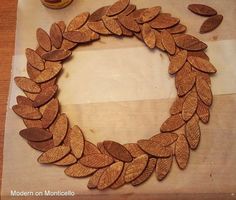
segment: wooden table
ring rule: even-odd
[[[12,57],[14,53],[16,22],[17,0],[1,0],[0,9],[0,53],[1,57],[0,62],[0,153],[0,187],[1,189],[2,177],[2,164],[3,156],[2,152],[3,150],[4,132],[6,109],[8,95],[10,78],[11,67]]]

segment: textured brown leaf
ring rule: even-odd
[[[176,133],[160,133],[158,134],[157,134],[151,137],[150,140],[152,140],[158,143],[158,145],[164,146],[168,146],[175,142],[177,140],[178,136]]]
[[[84,166],[83,165],[79,163],[76,163],[72,165],[65,169],[65,171],[64,171],[67,176],[79,178],[88,176],[94,173],[97,169],[93,168],[91,168]]]
[[[179,23],[180,20],[177,18],[172,17],[167,15],[160,15],[162,14],[159,15],[154,19],[150,22],[151,27],[155,29],[165,29],[173,26]]]
[[[156,7],[148,8],[146,9],[141,12],[140,17],[136,18],[136,21],[139,23],[144,23],[148,22],[152,20],[160,13],[161,9],[161,7],[159,6],[154,6]]]
[[[51,41],[49,36],[46,31],[45,32],[42,28],[38,28],[36,32],[37,39],[38,43],[44,50],[49,51],[51,50]]]
[[[35,51],[41,58],[43,54],[47,53],[46,49],[45,51],[41,46],[38,46]]]
[[[82,132],[78,126],[74,126],[72,129],[72,131],[70,133],[70,144],[72,152],[75,156],[75,157],[79,159],[80,157],[81,159],[84,149],[84,137]]]
[[[210,75],[211,74],[200,71],[195,68],[192,68],[192,71],[195,72],[196,76],[197,77],[201,78],[205,80],[209,86],[211,86],[211,82]]]
[[[182,109],[185,98],[183,97],[177,97],[173,103],[170,109],[170,114],[173,115],[177,114],[182,112]]]
[[[43,113],[42,122],[43,128],[48,128],[53,122],[57,116],[59,109],[59,104],[58,99],[52,99],[46,107],[44,112]]]
[[[57,146],[59,147],[54,147],[51,149],[50,149],[39,156],[41,157],[38,158],[38,162],[42,164],[48,164],[53,163],[61,159],[66,156],[70,152],[70,148],[66,146]]]
[[[106,151],[113,157],[119,160],[126,162],[130,162],[132,161],[132,157],[128,150],[122,145],[116,142],[112,141],[104,141],[103,144]]]
[[[49,140],[51,137],[52,139],[52,134],[49,132],[43,129],[39,128],[26,128],[28,129],[24,129],[19,132],[20,135],[24,138],[29,141],[38,142]]]
[[[43,128],[42,125],[42,121],[40,120],[35,120],[23,119],[23,121],[26,127],[29,128],[33,128],[34,127],[39,128]]]
[[[145,43],[148,47],[152,49],[155,48],[156,44],[156,36],[155,32],[150,26],[148,23],[144,23],[146,24],[143,24],[141,31],[142,35],[143,38]]]
[[[27,63],[27,68],[26,66],[27,73],[30,79],[34,81],[36,77],[40,74],[41,71],[33,67],[31,64]]]
[[[54,123],[51,131],[53,135],[54,146],[57,146],[61,144],[65,137],[67,133],[68,127],[68,120],[66,114],[62,114],[56,119],[55,123]]]
[[[25,105],[32,106],[33,104],[33,102],[28,98],[24,96],[17,96],[16,99],[18,105]]]
[[[174,34],[182,33],[186,31],[187,29],[187,27],[186,26],[181,24],[178,24],[170,28],[166,29],[169,33]]]
[[[182,134],[180,134],[176,143],[175,148],[175,158],[178,165],[180,169],[185,169],[188,163],[189,158],[190,154],[188,143],[184,135]]]
[[[112,33],[119,36],[122,35],[122,31],[120,26],[115,19],[105,16],[103,16],[102,19],[106,28]]]
[[[62,33],[64,33],[66,29],[66,25],[64,21],[60,21],[56,23],[58,24],[58,25],[61,30]]]
[[[140,176],[139,176],[134,180],[130,183],[134,186],[137,186],[141,184],[147,180],[149,179],[152,174],[155,168],[157,160],[154,158],[150,158],[147,165],[145,169]]]
[[[128,7],[130,1],[128,0],[118,0],[118,1],[114,3],[111,7],[109,7],[106,13],[107,16],[111,16],[116,15],[120,13]]]
[[[183,96],[189,92],[193,87],[195,83],[196,78],[196,74],[193,72],[192,72],[190,64],[187,61],[182,68],[182,69],[177,72],[175,82],[177,90],[177,92],[179,96]]]
[[[45,70],[44,70],[35,78],[35,82],[40,83],[42,83],[52,79],[61,71],[62,67],[62,65],[58,62],[53,62],[47,61],[45,64]]]
[[[92,154],[85,156],[84,155],[81,159],[80,157],[80,163],[84,165],[85,166],[93,168],[102,168],[110,165],[114,162],[113,158],[105,154],[104,154],[98,153],[100,154]]]
[[[192,56],[195,57],[199,57],[209,61],[209,58],[204,51],[188,51],[188,57]]]
[[[197,77],[196,84],[197,92],[200,98],[207,106],[211,106],[213,99],[213,97],[211,89],[207,82],[203,78],[199,77]]]
[[[132,156],[133,157],[135,158],[140,156],[146,153],[139,147],[137,143],[126,143],[128,144],[124,144],[124,147],[129,151]]]
[[[128,15],[135,11],[136,9],[136,5],[132,4],[129,4],[127,8],[123,11],[119,14],[125,15]]]
[[[52,85],[54,86],[51,86],[42,90],[36,97],[33,103],[34,108],[35,107],[39,107],[43,105],[52,99],[53,97],[56,93],[58,88],[57,85]]]
[[[217,71],[215,67],[208,61],[204,59],[203,58],[190,56],[189,58],[188,56],[188,60],[191,65],[197,69],[204,72],[211,73],[216,73]]]
[[[87,21],[90,15],[90,13],[88,12],[84,12],[80,14],[73,19],[72,19],[67,28],[68,31],[72,31],[80,29]]]
[[[40,142],[36,142],[28,141],[28,144],[33,148],[39,151],[46,152],[44,151],[48,151],[48,150],[53,148],[54,147],[53,140],[51,139],[49,140]]]
[[[124,163],[124,166],[122,172],[118,178],[110,187],[110,188],[115,189],[119,188],[124,185],[125,185],[126,181],[125,183],[125,174],[127,167],[132,163],[130,162],[128,163]]]
[[[15,77],[14,80],[17,86],[24,91],[26,91],[32,93],[39,93],[41,90],[40,86],[36,83],[30,79],[26,77]]]
[[[93,12],[90,16],[88,21],[91,22],[93,22],[100,21],[105,14],[106,16],[106,13],[108,9],[110,6],[105,6],[103,7],[102,7]]]
[[[106,35],[111,35],[111,33],[105,26],[103,22],[104,21],[99,21],[95,22],[88,22],[87,24],[90,29],[95,32],[99,34]]]
[[[175,114],[177,115],[173,115],[168,118],[162,125],[160,129],[161,129],[161,132],[170,132],[176,130],[181,127],[185,124],[184,120],[182,118],[181,114]]]
[[[92,143],[88,141],[85,141],[84,146],[84,153],[83,151],[84,156],[90,155],[93,154],[97,154],[101,153],[99,149]]]
[[[66,32],[63,34],[64,38],[73,42],[80,43],[86,43],[91,41],[90,33],[89,35],[88,32],[86,32],[78,30],[79,31],[74,31]]]
[[[198,101],[197,94],[195,89],[194,89],[188,93],[183,104],[182,113],[182,118],[186,121],[187,121],[193,116],[196,111],[198,103]]]
[[[179,52],[171,59],[169,66],[169,72],[170,74],[174,74],[182,68],[186,61],[187,57],[187,52],[188,51],[184,50]]]
[[[175,41],[177,46],[183,49],[191,51],[198,51],[203,50],[207,48],[207,45],[198,39],[193,36],[186,34],[178,34],[174,36]]]
[[[14,105],[12,108],[15,113],[21,117],[25,119],[34,119],[32,120],[41,119],[42,117],[42,116],[38,109],[31,106],[25,105]]]
[[[77,162],[77,159],[71,154],[69,154],[60,160],[54,163],[55,165],[60,166],[66,166],[71,165]]]
[[[76,47],[77,45],[77,43],[69,41],[70,40],[63,39],[63,41],[61,47],[62,50],[70,50]]]
[[[142,155],[136,158],[132,161],[130,165],[129,164],[125,172],[125,182],[128,183],[134,180],[142,174],[146,167],[148,162],[148,155],[144,154],[145,155]]]
[[[60,61],[64,60],[71,56],[72,52],[68,50],[64,51],[66,50],[62,50],[56,49],[42,55],[42,58],[48,61],[54,61],[52,62]]]
[[[134,32],[140,32],[140,28],[137,22],[132,17],[123,15],[119,15],[118,18],[119,22],[126,28],[129,30],[130,30]]]
[[[122,35],[126,36],[131,37],[133,36],[133,32],[124,27],[119,21],[117,18],[116,20],[120,27],[122,31]]]
[[[206,33],[212,31],[218,27],[221,23],[223,20],[223,16],[221,15],[215,15],[217,16],[213,16],[205,20],[200,29],[200,33]]]
[[[106,169],[101,176],[98,183],[97,187],[99,190],[103,190],[107,188],[113,184],[118,178],[122,172],[123,168],[123,162],[119,162],[121,161],[117,162],[111,165],[107,168]]]
[[[192,117],[187,123],[185,129],[186,138],[191,149],[195,150],[198,146],[200,141],[201,133],[199,125],[199,121],[198,116],[197,117],[196,115]]]
[[[156,176],[159,181],[163,180],[167,175],[170,171],[172,165],[173,157],[174,156],[171,156],[167,158],[159,158],[157,159],[156,168]]]
[[[57,23],[53,23],[50,29],[50,36],[52,44],[52,45],[58,49],[61,47],[63,39],[62,31]]]
[[[105,168],[99,169],[91,176],[88,182],[87,186],[89,189],[93,189],[97,188],[98,183],[101,176],[104,172],[106,170],[106,166]]]
[[[140,18],[141,14],[148,8],[140,8],[142,9],[138,9],[131,13],[129,16],[136,20],[136,19]]]
[[[175,42],[173,37],[172,36],[168,31],[165,30],[161,32],[162,43],[165,49],[169,54],[174,55],[176,50]]]
[[[165,49],[162,43],[162,38],[161,33],[155,30],[156,40],[156,47],[163,51],[165,51]]]
[[[41,57],[33,50],[29,48],[27,48],[25,52],[28,63],[30,63],[30,65],[39,70],[43,70],[44,68],[44,63]]]
[[[217,14],[217,11],[214,9],[206,5],[200,4],[190,4],[188,7],[189,10],[196,14],[204,16],[212,16]]]
[[[199,99],[198,102],[198,106],[196,112],[201,121],[206,124],[207,123],[209,122],[210,114],[209,107],[206,105]]]
[[[172,148],[170,146],[166,147],[162,146],[157,142],[153,140],[140,140],[137,142],[141,149],[151,155],[158,157],[169,157],[172,153]]]

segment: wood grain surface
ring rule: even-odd
[[[17,0],[1,0],[0,7],[0,57],[1,55],[0,64],[0,187],[1,189],[2,177],[2,164],[3,156],[2,152],[3,152],[4,131],[6,111],[7,100],[8,96],[10,77],[12,57],[14,53],[15,36],[16,24],[16,16],[17,4]]]

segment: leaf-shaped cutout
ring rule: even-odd
[[[139,176],[134,180],[130,183],[134,186],[137,186],[148,180],[152,174],[155,168],[157,160],[156,158],[150,158],[147,165],[145,169],[140,176]]]
[[[163,180],[167,175],[170,171],[172,164],[173,160],[173,156],[171,156],[167,158],[159,158],[157,159],[156,168],[156,176],[158,180],[159,181]]]
[[[26,91],[32,93],[39,93],[41,90],[40,86],[36,83],[30,79],[26,77],[15,77],[14,80],[17,86],[24,91]]]
[[[176,47],[175,42],[173,36],[167,31],[165,30],[161,32],[162,42],[163,45],[165,49],[170,55],[174,55],[176,51]]]
[[[128,7],[130,0],[118,0],[118,1],[113,4],[113,5],[109,7],[106,13],[107,16],[112,16],[116,15],[120,13]]]
[[[35,120],[40,119],[42,118],[42,114],[40,113],[38,109],[31,106],[25,105],[14,105],[12,108],[15,113],[21,117],[25,119],[30,119]]]
[[[61,159],[67,155],[70,151],[70,148],[66,146],[57,146],[59,147],[55,147],[51,149],[50,149],[39,156],[41,157],[38,158],[38,162],[42,164],[48,164],[53,163]]]
[[[197,93],[196,92],[195,88],[191,90],[187,95],[183,104],[182,113],[182,118],[186,121],[187,121],[193,116],[196,111],[198,103]]]
[[[161,129],[161,132],[170,132],[176,130],[181,127],[185,124],[184,120],[182,118],[181,114],[175,114],[177,115],[173,115],[168,118],[162,125],[160,129]]]
[[[195,150],[198,146],[200,141],[201,133],[199,125],[199,120],[197,116],[196,115],[192,117],[187,123],[185,128],[185,132],[187,140],[191,149]]]
[[[58,88],[57,85],[53,85],[53,86],[48,87],[42,90],[36,97],[33,103],[34,108],[35,107],[39,107],[43,105],[52,99],[53,97],[56,93]]]
[[[81,130],[78,126],[74,126],[71,131],[70,134],[70,144],[72,152],[75,156],[75,157],[79,159],[80,157],[81,159],[84,149],[84,138],[83,134]]]
[[[51,138],[52,138],[52,134],[46,130],[39,128],[37,128],[33,127],[35,128],[30,128],[24,129],[19,132],[20,135],[27,140],[35,142],[39,142],[43,141],[48,140]]]
[[[33,50],[29,48],[27,48],[25,52],[27,60],[30,64],[30,65],[39,70],[43,70],[44,68],[44,62],[40,56]]]
[[[180,134],[176,143],[175,148],[175,158],[178,165],[180,169],[185,169],[187,166],[190,154],[188,143],[185,136],[186,135]]]
[[[48,151],[48,150],[53,148],[54,146],[53,140],[51,139],[49,140],[40,142],[36,142],[28,141],[28,144],[33,148],[39,151],[46,152],[44,151]]]
[[[53,122],[56,118],[59,110],[59,104],[58,99],[52,99],[48,104],[46,107],[44,112],[43,113],[42,122],[43,128],[48,128]]]
[[[164,146],[168,146],[175,142],[177,140],[178,136],[176,133],[160,133],[158,134],[157,134],[151,137],[150,140],[152,140],[158,143],[159,145]]]
[[[124,144],[124,147],[129,151],[132,156],[133,157],[135,158],[140,156],[146,153],[139,147],[137,143],[126,143],[128,144]]]
[[[213,95],[210,87],[204,78],[198,77],[197,76],[196,85],[197,93],[200,98],[207,106],[211,106],[213,99]]]
[[[191,65],[197,69],[204,72],[209,73],[216,73],[217,71],[215,67],[208,61],[205,59],[198,57],[191,56],[187,58],[189,59],[188,60]]]
[[[198,51],[203,50],[207,48],[207,45],[195,37],[188,34],[179,34],[175,36],[174,37],[175,41],[177,46],[183,49],[193,51]]]
[[[83,153],[85,156],[93,154],[97,154],[101,153],[99,149],[92,143],[88,141],[85,141],[84,146],[84,152]]]
[[[117,162],[113,164],[106,168],[106,169],[101,176],[98,183],[97,187],[99,190],[103,190],[107,188],[113,184],[118,178],[122,172],[124,163],[120,161],[118,162]]]
[[[106,151],[113,157],[117,159],[125,162],[129,162],[132,161],[132,157],[128,150],[122,145],[116,142],[112,141],[104,141],[103,144]]]
[[[182,68],[186,61],[187,57],[187,52],[188,51],[184,50],[182,51],[181,51],[174,56],[171,60],[169,66],[169,72],[170,74],[174,74]]]
[[[209,107],[206,105],[199,99],[198,102],[198,106],[196,112],[201,121],[206,124],[207,123],[209,122],[210,114]]]
[[[158,145],[160,144],[153,140],[140,140],[137,142],[141,149],[149,154],[154,156],[157,157],[169,157],[173,152],[172,148],[169,146],[165,147],[165,146]]]
[[[76,163],[66,168],[64,172],[65,172],[66,175],[71,177],[80,178],[88,176],[94,173],[97,169],[93,168],[90,168],[83,165],[79,163]]]
[[[76,16],[76,17],[72,19],[67,28],[67,31],[72,31],[80,29],[87,21],[90,15],[90,13],[88,12],[84,12],[80,14]]]
[[[57,50],[53,50],[42,55],[42,57],[44,60],[56,62],[57,61],[62,61],[66,59],[71,56],[72,52],[68,50],[64,50],[56,49]]]
[[[110,165],[114,162],[113,158],[105,154],[104,154],[98,153],[100,154],[92,154],[85,156],[84,155],[81,159],[80,157],[80,163],[84,165],[85,166],[93,168],[102,168]]]
[[[57,146],[61,144],[65,137],[68,129],[68,119],[66,115],[66,114],[62,113],[64,114],[59,115],[59,117],[58,117],[53,125],[52,130],[54,145]]]
[[[42,28],[38,28],[36,32],[37,40],[39,44],[44,50],[49,51],[51,50],[51,41],[49,36],[46,31],[45,32]]]
[[[61,166],[66,166],[71,165],[77,162],[77,159],[71,154],[69,154],[60,160],[54,163],[54,165]]]
[[[105,16],[103,16],[102,19],[106,28],[112,33],[119,36],[122,35],[122,30],[119,24],[115,19]]]
[[[141,31],[142,35],[143,38],[145,43],[148,47],[152,49],[155,48],[156,42],[156,36],[155,32],[150,26],[148,23],[144,23],[146,24],[143,24]]]
[[[62,43],[63,39],[62,31],[57,23],[53,23],[50,29],[50,36],[52,44],[52,45],[58,49],[60,48]]]
[[[142,174],[146,167],[148,162],[148,156],[149,155],[146,154],[142,155],[136,158],[132,161],[130,165],[129,164],[125,172],[125,182],[128,183],[134,180]]]
[[[105,168],[99,169],[91,176],[88,182],[87,186],[89,189],[93,189],[97,188],[98,183],[100,178],[106,169],[106,166]]]

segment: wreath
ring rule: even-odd
[[[155,172],[158,181],[163,180],[169,174],[174,157],[180,169],[185,169],[188,163],[190,155],[190,150],[195,150],[199,145],[201,133],[199,123],[208,123],[210,115],[210,108],[213,98],[211,90],[211,84],[210,75],[216,73],[216,69],[210,62],[204,51],[208,46],[195,37],[185,33],[187,27],[180,23],[179,19],[174,17],[170,14],[161,12],[161,7],[157,6],[152,8],[138,9],[127,0],[120,0],[112,5],[100,8],[90,15],[87,11],[76,16],[67,26],[63,21],[52,24],[49,34],[41,28],[37,28],[37,34],[38,47],[34,50],[27,47],[26,52],[28,77],[14,77],[17,86],[22,89],[26,96],[17,96],[17,105],[13,105],[14,112],[22,118],[27,128],[18,132],[28,143],[33,148],[43,152],[37,160],[42,164],[52,164],[60,166],[66,166],[65,175],[77,178],[91,176],[87,185],[89,189],[118,188],[129,182],[135,187],[145,181]],[[178,94],[170,109],[170,117],[161,125],[159,133],[147,139],[141,139],[135,143],[121,144],[114,141],[106,140],[95,145],[88,141],[79,126],[70,127],[66,114],[60,112],[60,105],[56,96],[58,90],[57,79],[60,75],[63,62],[70,57],[74,48],[83,44],[87,44],[99,40],[101,36],[136,37],[151,49],[157,48],[167,53],[170,60],[168,72],[175,78],[175,83]],[[183,130],[181,134],[177,133],[181,129]]]

